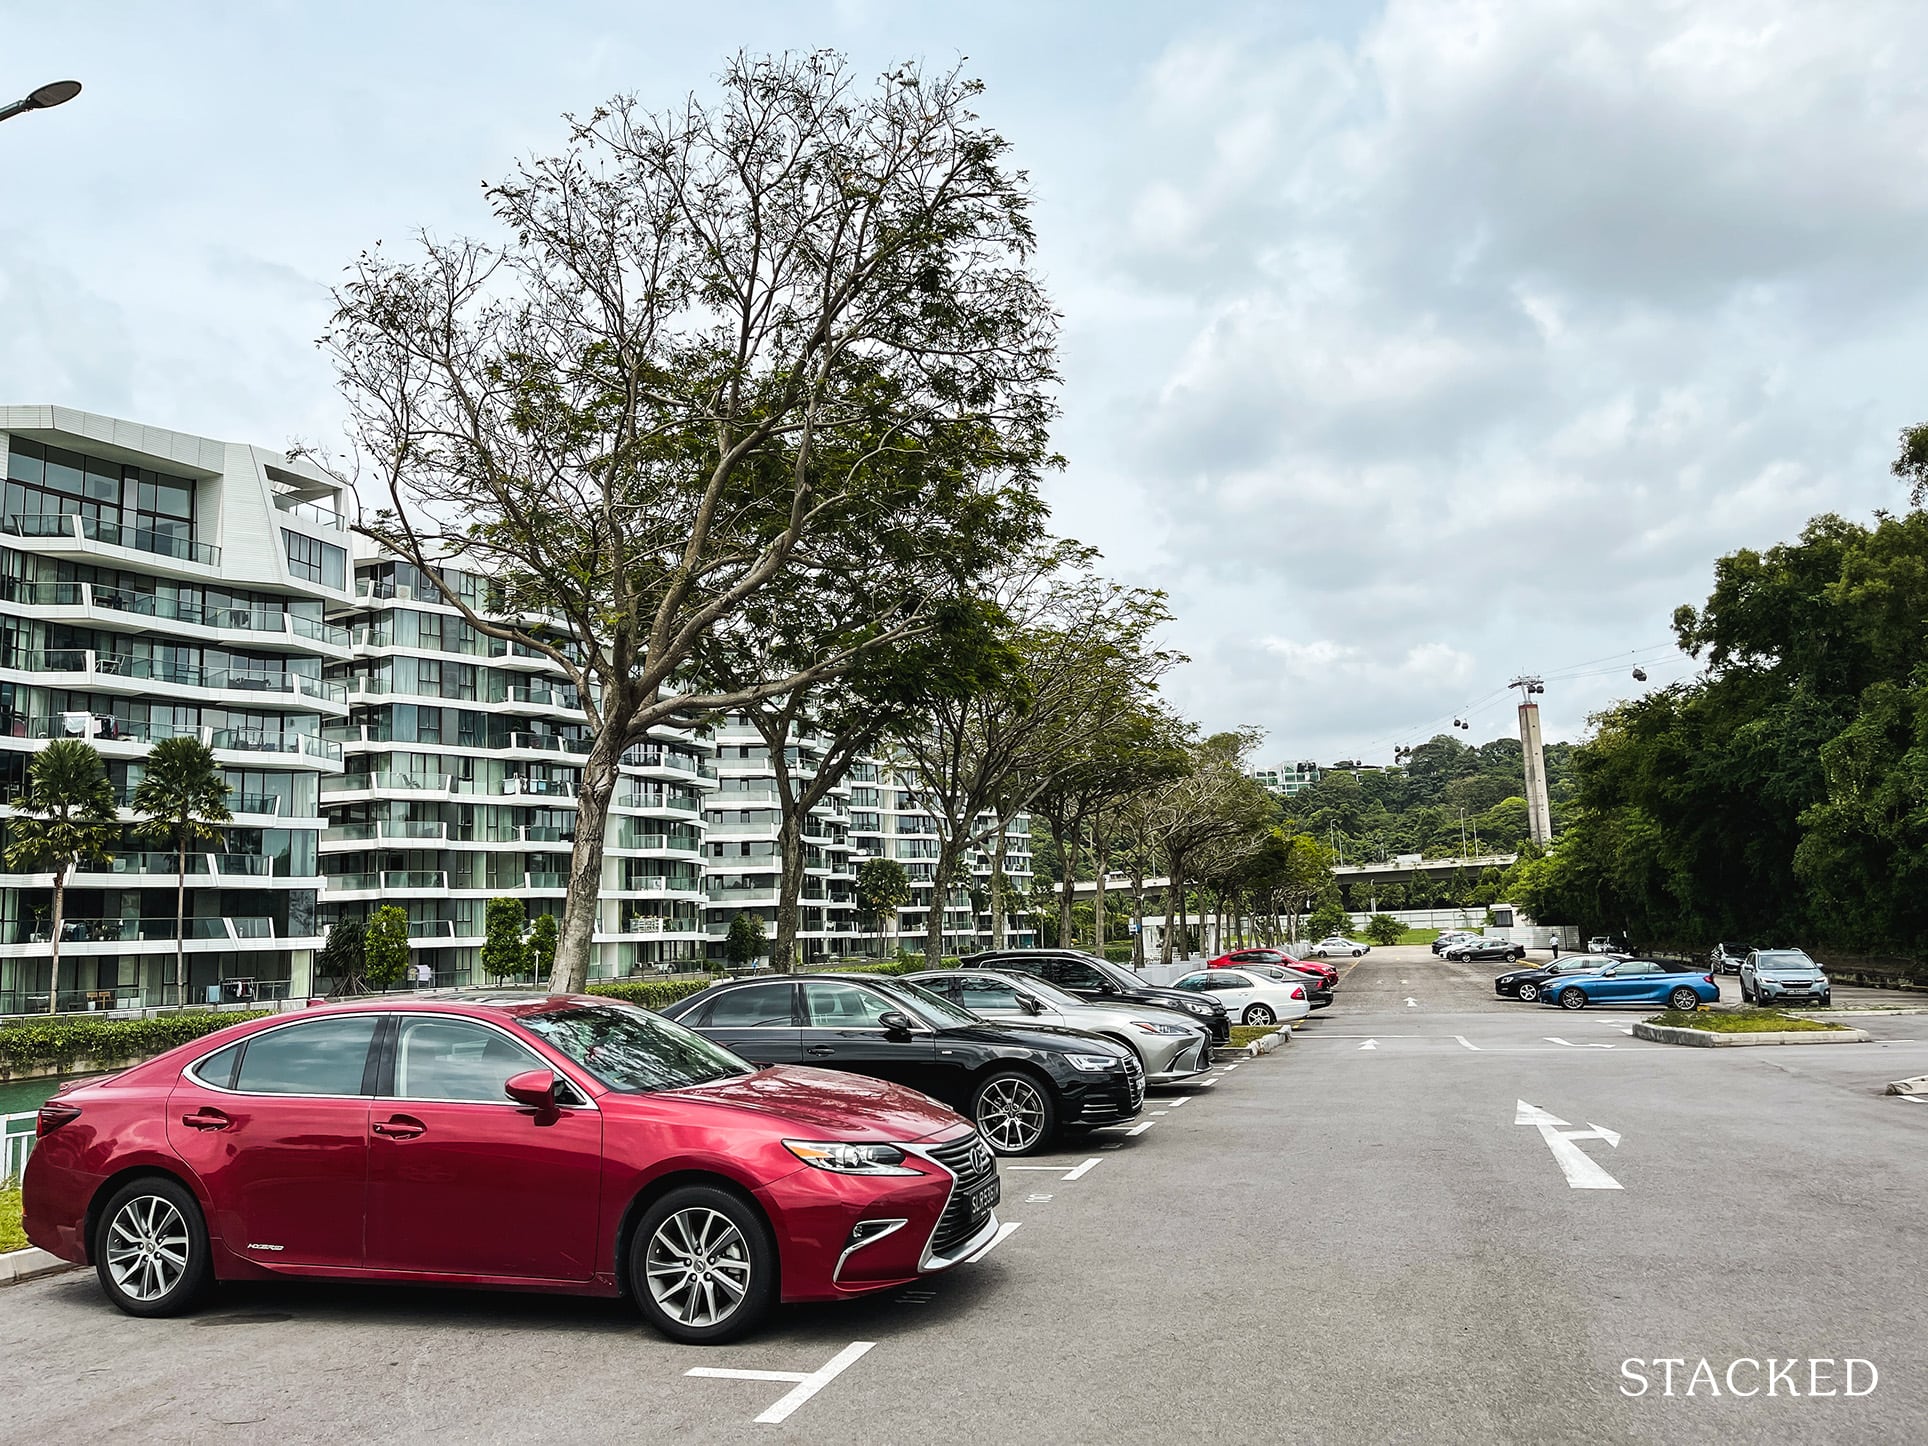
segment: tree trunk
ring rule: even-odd
[[[70,864],[64,866],[54,875],[53,890],[50,973],[50,994],[48,1010],[49,1015],[57,1013],[60,944],[64,920],[64,893]]]
[[[1178,860],[1168,860],[1168,870],[1164,902],[1164,928],[1161,943],[1161,964],[1168,965],[1173,962],[1174,926],[1174,895],[1181,892],[1178,885]]]
[[[184,959],[185,879],[186,838],[184,830],[179,843],[177,858],[176,980],[177,990],[177,1007],[186,1007],[186,975]]]
[[[1142,864],[1134,861],[1132,879],[1133,919],[1137,926],[1132,936],[1134,969],[1141,971],[1145,963],[1143,936],[1144,902],[1144,876]]]
[[[1109,847],[1094,824],[1091,852],[1094,878],[1094,936],[1096,947],[1094,951],[1099,957],[1103,957],[1106,940],[1105,875],[1109,854]]]
[[[1075,945],[1072,911],[1076,878],[1076,856],[1077,852],[1076,825],[1065,827],[1060,837],[1059,948],[1070,949]]]
[[[940,855],[934,866],[930,909],[926,920],[925,957],[924,968],[929,969],[940,968],[943,955],[943,922],[950,886],[962,851],[960,846],[948,842],[940,849]]]
[[[797,960],[797,937],[800,911],[799,902],[805,875],[805,858],[801,811],[795,812],[785,803],[780,827],[779,856],[781,865],[779,898],[776,913],[775,934],[771,944],[771,968],[784,973],[794,972]],[[787,790],[780,789],[780,798],[787,798]]]
[[[991,880],[992,948],[1000,951],[1006,946],[1007,934],[1005,899],[1005,858],[1007,818],[1001,810],[997,817],[997,832],[993,842],[991,861]]]
[[[576,836],[572,847],[569,882],[549,986],[555,993],[578,993],[585,987],[600,909],[607,815],[618,777],[618,767],[624,746],[619,730],[606,722],[584,764],[577,793]]]

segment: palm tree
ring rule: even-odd
[[[26,794],[17,801],[5,855],[8,868],[21,873],[50,868],[53,876],[52,948],[49,1014],[57,1012],[59,952],[64,918],[65,888],[75,868],[84,860],[110,860],[121,833],[114,795],[101,755],[93,746],[75,738],[52,741],[30,764]]]
[[[186,857],[192,846],[219,843],[224,838],[222,827],[233,819],[226,802],[230,789],[209,745],[190,735],[159,740],[151,749],[142,779],[132,795],[131,806],[142,819],[136,831],[144,840],[175,850],[177,859],[176,982],[178,1003],[186,1004],[186,991],[184,938]]]

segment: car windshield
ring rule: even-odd
[[[1797,970],[1810,971],[1817,968],[1811,958],[1801,951],[1767,951],[1756,954],[1756,967],[1783,970]]]
[[[516,1023],[552,1046],[612,1090],[629,1093],[645,1093],[679,1089],[751,1073],[756,1067],[683,1026],[636,1007],[612,1003],[605,1005],[578,1005],[518,1018]]]
[[[1115,985],[1122,989],[1131,990],[1145,987],[1143,981],[1129,971],[1111,962],[1091,956],[1079,955],[1080,959],[1098,970]]]
[[[887,980],[871,979],[865,981],[904,1005],[924,1022],[938,1028],[960,1027],[983,1022],[981,1016],[905,979],[893,978]]]

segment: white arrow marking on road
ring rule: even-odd
[[[1576,1144],[1577,1140],[1599,1138],[1616,1148],[1622,1136],[1613,1131],[1589,1123],[1587,1130],[1572,1130],[1566,1121],[1522,1100],[1517,1100],[1515,1125],[1531,1125],[1537,1127],[1572,1189],[1619,1189],[1624,1188]]]
[[[1409,1007],[1417,1007],[1417,1001],[1411,997],[1406,997],[1405,1004]]]
[[[1375,1050],[1377,1046],[1375,1040],[1368,1040],[1358,1047],[1361,1050]]]

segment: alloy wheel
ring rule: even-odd
[[[752,1267],[748,1244],[735,1223],[717,1210],[694,1205],[666,1217],[652,1234],[647,1249],[645,1266],[650,1292],[657,1306],[676,1323],[692,1327],[714,1326],[735,1312],[750,1290]]]
[[[1046,1116],[1045,1103],[1036,1086],[1022,1078],[1011,1076],[990,1081],[978,1100],[977,1124],[1001,1153],[1023,1153],[1035,1144],[1043,1132]]]
[[[1536,986],[1530,983],[1519,985],[1518,996],[1524,1002],[1535,1002],[1538,997],[1538,990]]]
[[[1244,1024],[1258,1026],[1268,1025],[1274,1022],[1275,1016],[1269,1007],[1262,1005],[1253,1005],[1247,1009],[1244,1018]]]
[[[146,1304],[162,1299],[178,1286],[189,1268],[189,1231],[187,1221],[175,1203],[159,1195],[140,1195],[127,1201],[111,1220],[104,1235],[106,1264],[117,1287],[135,1302]]]
[[[1569,987],[1558,996],[1558,1001],[1561,1007],[1571,1010],[1577,1010],[1585,1007],[1587,1001],[1584,992],[1576,987]]]
[[[1671,1001],[1674,1009],[1680,1012],[1691,1012],[1698,1009],[1700,1000],[1693,990],[1685,988],[1674,990]]]

